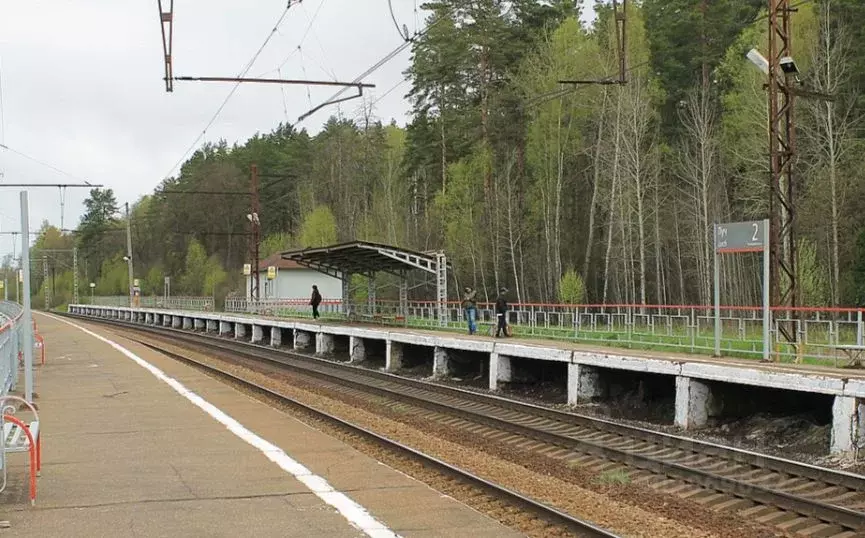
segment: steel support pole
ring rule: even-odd
[[[80,299],[79,294],[79,288],[78,265],[78,253],[77,246],[73,246],[73,303],[78,304]]]
[[[126,214],[126,229],[128,274],[128,288],[129,304],[131,308],[133,305],[133,297],[134,296],[133,287],[134,280],[132,244],[131,235],[131,223],[128,203],[125,204]]]
[[[767,219],[763,221],[764,236],[763,239],[764,243],[763,260],[763,361],[770,361],[771,336],[770,327],[771,329],[770,292],[772,283],[770,282],[771,270],[770,221]]]
[[[713,226],[713,233],[714,243],[713,247],[714,255],[714,334],[714,357],[721,357],[721,334],[722,332],[720,310],[720,281],[719,254],[717,248],[718,226],[716,222]]]
[[[22,323],[24,323],[23,337],[23,343],[25,378],[25,400],[33,402],[33,341],[30,284],[29,229],[29,208],[28,195],[27,191],[21,191],[20,196],[21,209],[22,249],[23,293],[23,314]]]
[[[43,283],[45,306],[46,311],[50,310],[50,293],[48,281],[48,258],[46,254],[43,258]]]
[[[370,272],[368,279],[368,309],[370,315],[376,315],[376,277],[374,272]]]

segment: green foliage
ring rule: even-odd
[[[155,265],[147,271],[146,276],[141,283],[141,292],[143,296],[147,296],[154,295],[158,296],[164,294],[164,277],[166,276],[162,267],[158,265]]]
[[[611,470],[602,472],[598,476],[598,482],[607,485],[625,485],[630,484],[631,480],[628,470],[620,469]]]
[[[102,264],[100,275],[96,282],[95,294],[103,296],[128,295],[129,291],[128,266],[126,261],[122,260],[122,254],[118,253]]]
[[[363,275],[355,274],[351,278],[350,285],[353,300],[359,304],[364,304],[368,300],[369,294],[369,278]]]
[[[797,261],[797,270],[799,274],[798,284],[800,288],[802,306],[823,306],[828,304],[830,297],[827,272],[818,259],[817,249],[814,243],[805,238],[800,238],[798,242]]]
[[[448,176],[449,188],[444,192],[439,192],[435,199],[436,213],[443,223],[445,247],[451,258],[458,266],[469,267],[474,263],[474,258],[478,255],[477,246],[480,238],[488,232],[483,230],[481,218],[483,209],[483,184],[484,170],[489,166],[490,152],[476,151],[472,157],[453,164],[448,168]]]
[[[848,283],[849,290],[848,295],[855,305],[861,307],[865,307],[865,228],[862,228],[857,235],[850,281]]]
[[[260,249],[260,257],[263,259],[268,257],[275,253],[287,250],[291,247],[293,241],[291,235],[285,232],[279,232],[268,236],[261,242]]]
[[[222,294],[243,289],[240,268],[249,258],[249,198],[212,192],[248,192],[253,164],[260,174],[261,257],[287,249],[361,239],[395,244],[419,251],[445,250],[454,266],[449,278],[478,287],[480,298],[494,296],[498,284],[509,282],[522,300],[585,300],[586,296],[618,301],[656,295],[659,302],[702,301],[711,265],[700,221],[763,219],[768,213],[768,148],[765,76],[750,66],[743,56],[753,46],[767,54],[767,23],[759,18],[763,0],[648,0],[628,3],[628,85],[560,85],[559,80],[615,78],[619,68],[611,4],[598,1],[594,27],[582,26],[575,2],[561,0],[476,1],[436,0],[425,3],[432,27],[412,43],[408,96],[411,108],[406,126],[379,121],[373,103],[366,101],[352,114],[328,118],[314,136],[285,124],[237,143],[207,143],[182,165],[179,172],[130,207],[135,267],[146,294],[162,294],[162,276],[171,274],[174,294]],[[831,224],[824,163],[818,160],[826,140],[806,134],[814,121],[805,99],[797,99],[797,175],[800,179],[798,222],[803,292],[814,305],[838,288],[831,248],[813,248],[828,243],[834,225],[841,231],[838,270],[852,297],[865,301],[865,274],[852,232],[865,224],[865,182],[860,181],[865,137],[855,120],[864,110],[865,52],[854,46],[842,67],[849,76],[839,86],[838,114],[850,120],[845,157],[837,162],[839,218]],[[126,294],[125,221],[111,190],[92,190],[76,238],[81,249],[82,282],[99,282],[99,293]],[[702,82],[703,64],[709,76],[708,100],[716,111],[705,156],[691,152],[694,141],[683,137],[682,107]],[[809,89],[814,41],[820,36],[814,4],[804,3],[793,14],[794,51],[804,87]],[[865,9],[858,0],[830,0],[831,37],[861,42]],[[756,303],[759,276],[745,261],[724,275],[736,303]],[[69,248],[72,238],[46,226],[32,250]],[[713,184],[711,195],[699,194],[682,171],[707,170]],[[70,260],[58,258],[53,277],[59,299]],[[359,280],[358,299],[366,296],[365,284]]]
[[[187,251],[185,263],[185,271],[181,280],[181,288],[184,293],[190,295],[200,295],[204,287],[204,283],[208,270],[207,263],[208,259],[207,254],[203,246],[198,241],[193,239],[189,244]]]
[[[568,304],[582,304],[585,302],[586,290],[583,280],[575,270],[572,268],[566,271],[562,276],[559,283],[559,299],[561,303]]]
[[[303,222],[298,240],[299,243],[302,248],[324,246],[337,242],[337,227],[336,220],[332,211],[326,206],[322,205],[317,207],[307,215]]]

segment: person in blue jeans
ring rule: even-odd
[[[474,290],[470,287],[466,287],[464,291],[463,300],[463,306],[468,324],[469,335],[475,334],[476,330],[477,309],[476,306],[476,290]]]

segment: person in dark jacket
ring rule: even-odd
[[[319,313],[318,308],[322,300],[322,297],[316,285],[312,285],[312,293],[310,303],[311,307],[312,305],[313,316],[314,320],[319,318]]]
[[[463,306],[468,324],[469,335],[476,333],[476,321],[477,317],[476,300],[476,296],[477,292],[470,287],[466,287],[464,291],[462,307]]]
[[[505,296],[508,292],[507,288],[504,287],[499,290],[499,294],[495,303],[495,309],[498,323],[496,333],[497,338],[502,335],[507,336],[507,316],[508,304]]]

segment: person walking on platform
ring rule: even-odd
[[[463,306],[468,324],[469,335],[475,334],[476,330],[477,309],[476,308],[476,290],[474,290],[470,287],[466,287],[464,291],[463,300]]]
[[[318,308],[322,300],[322,297],[316,285],[312,285],[312,292],[310,304],[312,306],[313,318],[318,320],[319,316]]]
[[[495,303],[495,309],[498,323],[496,333],[496,338],[500,337],[501,335],[508,336],[507,323],[507,315],[508,305],[505,296],[508,292],[507,288],[502,287],[499,291],[499,294]]]

